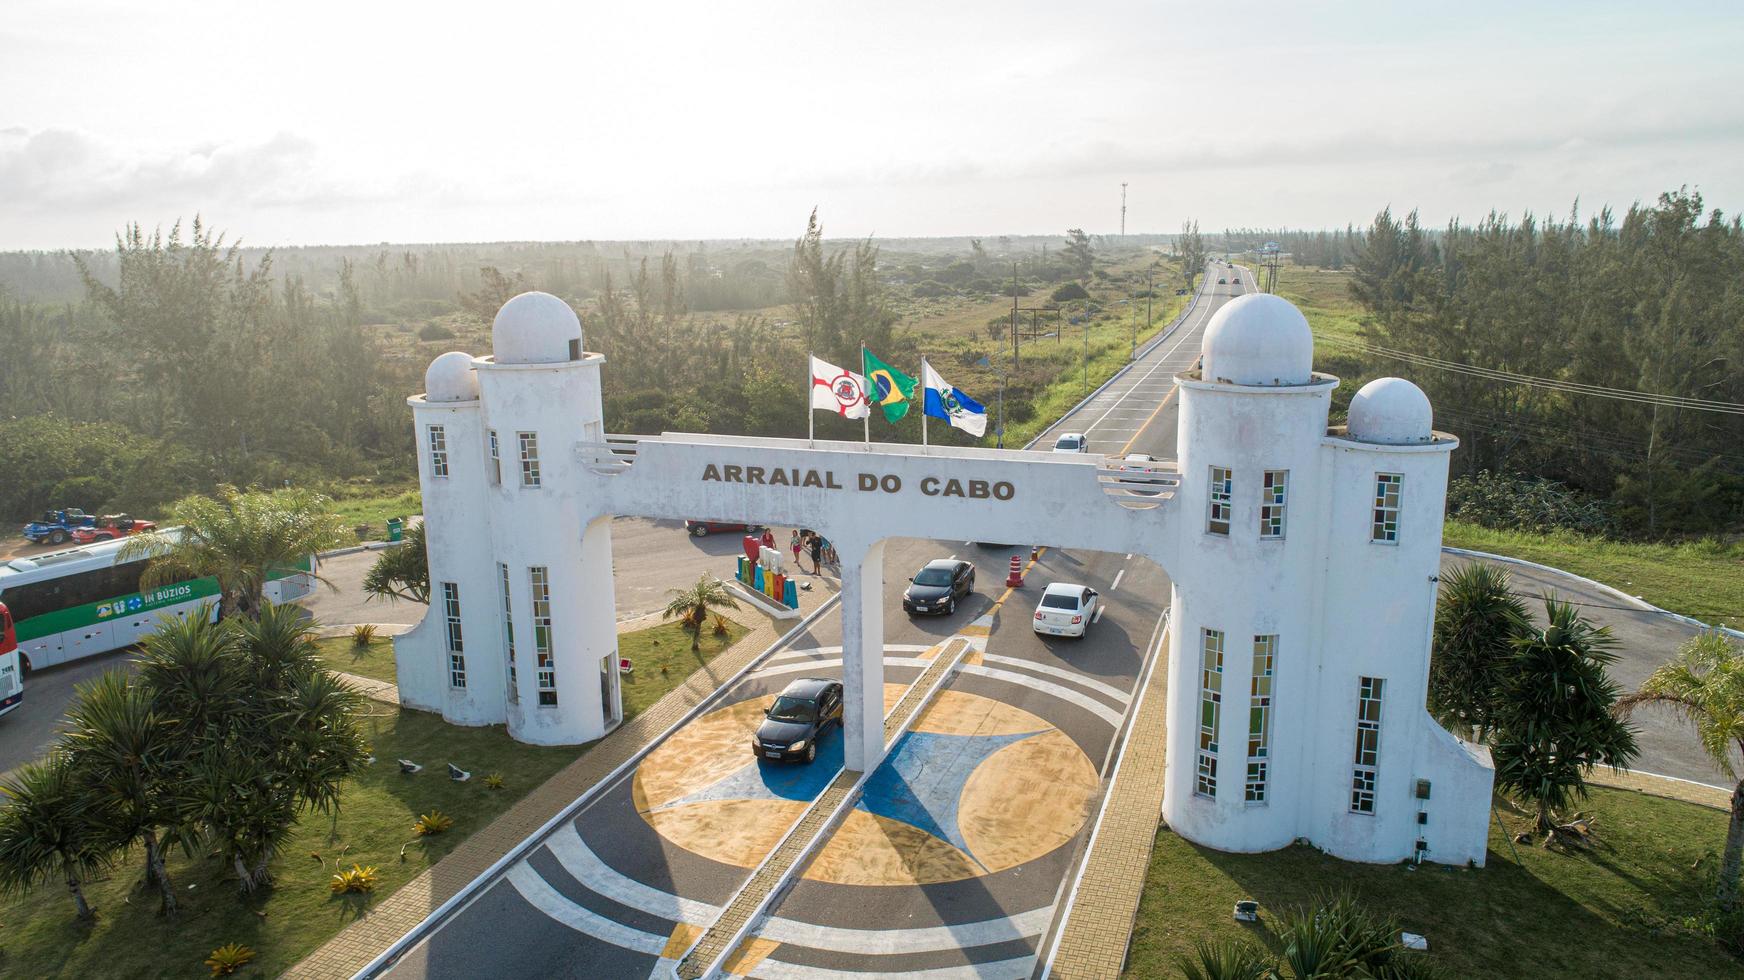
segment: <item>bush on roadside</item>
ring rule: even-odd
[[[432,322],[424,325],[418,332],[419,339],[423,341],[432,341],[453,339],[456,335],[452,329],[437,323]]]
[[[1496,473],[1486,470],[1470,476],[1455,477],[1448,485],[1447,516],[1496,530],[1511,530],[1541,533],[1562,530],[1597,536],[1613,536],[1619,528],[1614,508],[1609,502],[1582,493],[1551,480]]]
[[[1076,282],[1069,282],[1055,289],[1050,296],[1054,302],[1064,302],[1088,299],[1090,294],[1083,286]]]

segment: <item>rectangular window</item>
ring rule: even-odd
[[[1264,472],[1260,513],[1260,537],[1264,539],[1280,539],[1284,537],[1287,494],[1288,470],[1269,470]]]
[[[1402,474],[1388,473],[1378,473],[1376,477],[1374,507],[1371,541],[1385,543],[1396,543],[1398,539],[1398,527],[1402,482]]]
[[[466,669],[464,655],[459,593],[457,583],[445,582],[441,584],[449,661],[451,688],[466,688]]]
[[[1217,782],[1218,731],[1220,719],[1224,647],[1224,635],[1221,631],[1202,629],[1200,723],[1197,749],[1195,794],[1215,799]]]
[[[497,431],[493,429],[488,431],[488,452],[490,463],[490,484],[499,485],[501,481],[501,470],[500,447]]]
[[[540,467],[536,432],[520,432],[517,434],[519,447],[522,487],[536,488],[541,485]]]
[[[518,703],[518,688],[515,657],[515,638],[512,620],[512,607],[508,566],[503,563],[498,563],[508,681],[507,700],[511,703]]]
[[[548,567],[530,567],[529,572],[532,602],[532,621],[535,646],[539,702],[540,706],[554,706],[558,704],[555,682],[555,668],[552,650],[552,624]]]
[[[1351,802],[1350,809],[1353,813],[1374,814],[1377,773],[1379,736],[1384,679],[1360,677]]]
[[[1248,738],[1245,794],[1246,802],[1253,804],[1266,803],[1269,772],[1269,741],[1270,719],[1274,695],[1273,688],[1278,635],[1254,636],[1252,663],[1252,679],[1250,695],[1250,729]]]
[[[1232,492],[1232,474],[1229,468],[1212,466],[1210,470],[1209,509],[1207,531],[1212,534],[1227,535],[1230,529]]]
[[[448,456],[444,426],[435,424],[427,425],[428,447],[431,473],[432,477],[445,478],[449,476]]]

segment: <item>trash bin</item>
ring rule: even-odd
[[[399,542],[403,540],[403,522],[401,518],[395,517],[388,519],[386,523],[387,529],[387,541],[392,542]]]

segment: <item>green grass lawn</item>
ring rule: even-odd
[[[366,647],[357,647],[350,635],[316,641],[317,654],[334,670],[396,684],[397,679],[392,640],[386,637],[373,638]]]
[[[95,924],[79,925],[64,889],[50,885],[0,902],[0,977],[204,977],[203,961],[215,947],[236,941],[257,950],[258,958],[237,977],[275,977],[454,848],[585,751],[588,747],[539,747],[513,742],[503,727],[465,728],[446,725],[438,715],[370,702],[361,721],[378,762],[347,785],[337,821],[316,813],[305,817],[273,867],[274,886],[249,898],[239,899],[229,868],[203,852],[191,858],[177,852],[167,863],[184,908],[174,921],[157,916],[158,896],[136,888],[144,858],[136,851],[110,873],[86,885],[87,896],[99,912]],[[700,652],[691,653],[689,635],[672,623],[621,635],[619,648],[636,663],[635,673],[622,679],[626,718],[648,708],[748,631],[730,620],[729,636],[718,637],[705,627]],[[391,641],[379,639],[354,661],[349,636],[321,642],[321,656],[337,669],[388,680],[394,679]],[[381,882],[373,896],[332,897],[327,886],[337,861],[347,869],[355,862],[378,867]],[[435,808],[455,819],[452,830],[407,846],[416,817]],[[444,773],[448,761],[474,773],[471,781],[454,784]],[[394,762],[405,757],[426,766],[415,776],[400,775]],[[485,788],[485,775],[500,772],[506,785],[500,792]]]
[[[407,484],[346,484],[320,488],[320,491],[332,499],[330,510],[343,518],[348,526],[369,525],[367,540],[384,540],[386,536],[386,520],[391,517],[405,518],[422,512],[421,495],[417,483]]]
[[[690,648],[692,636],[675,621],[619,635],[619,656],[632,660],[633,673],[621,677],[622,698],[626,719],[650,706],[693,672],[744,636],[748,629],[736,622],[727,619],[728,632],[725,637],[713,634],[712,622],[703,629],[700,650],[693,653]]]
[[[1714,540],[1668,543],[1619,542],[1564,532],[1545,534],[1494,530],[1451,519],[1445,523],[1444,544],[1515,557],[1556,567],[1605,583],[1668,610],[1692,616],[1712,625],[1744,626],[1744,542],[1722,543]]]
[[[1245,935],[1263,943],[1284,909],[1311,903],[1318,893],[1350,888],[1372,912],[1398,915],[1404,928],[1428,937],[1431,959],[1453,978],[1633,977],[1700,978],[1744,975],[1744,967],[1710,940],[1678,925],[1682,918],[1698,909],[1705,879],[1696,862],[1710,867],[1723,841],[1728,816],[1711,808],[1600,788],[1582,811],[1596,813],[1597,847],[1586,853],[1563,853],[1519,845],[1517,861],[1507,839],[1492,826],[1487,866],[1480,870],[1353,864],[1332,859],[1305,845],[1263,855],[1226,854],[1198,847],[1160,828],[1124,974],[1135,979],[1181,975],[1175,957],[1190,953],[1196,938]],[[1247,897],[1261,902],[1258,926],[1234,923],[1230,913],[1234,902]],[[1501,819],[1517,831],[1529,821],[1504,809]]]

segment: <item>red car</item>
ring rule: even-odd
[[[134,519],[126,513],[99,517],[95,525],[75,528],[70,532],[73,540],[79,544],[89,544],[97,541],[114,539],[153,530],[156,526],[155,522]]]
[[[730,522],[699,520],[686,520],[684,524],[687,531],[690,535],[697,537],[703,537],[713,533],[750,533],[759,530],[761,526],[739,522]]]

